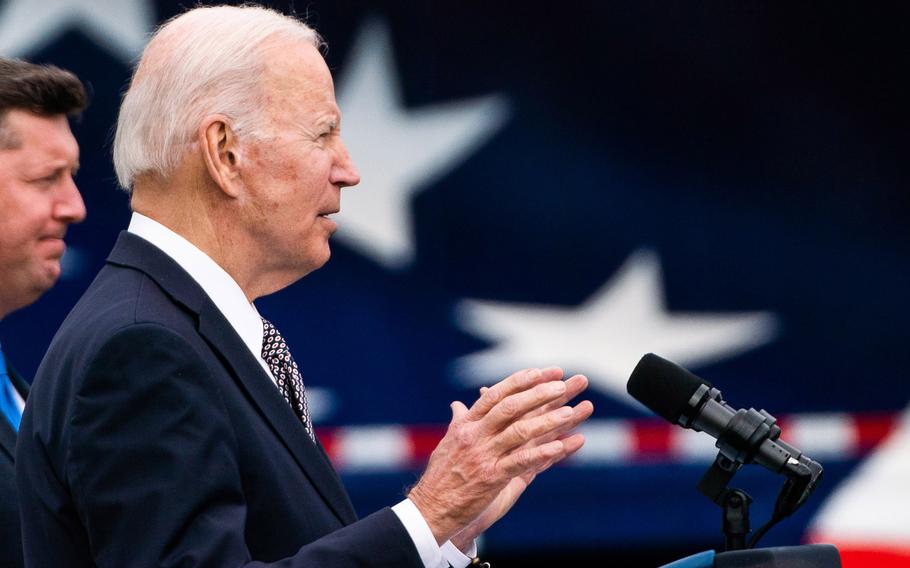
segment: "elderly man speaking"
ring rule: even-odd
[[[594,410],[589,402],[565,406],[588,385],[582,375],[563,380],[559,368],[521,370],[485,391],[471,407],[452,402],[453,419],[420,480],[402,502],[359,520],[316,436],[307,409],[304,378],[279,331],[258,313],[252,301],[286,287],[327,262],[342,190],[360,180],[340,137],[341,118],[317,33],[297,20],[260,7],[210,7],[191,10],[161,27],[145,49],[121,108],[113,151],[120,185],[131,190],[132,222],[117,242],[105,266],[59,330],[38,372],[22,421],[16,460],[27,566],[273,566],[299,567],[466,566],[476,537],[509,510],[533,476],[582,447],[584,437],[571,431]]]

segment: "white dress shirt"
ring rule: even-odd
[[[232,277],[207,255],[187,240],[158,222],[134,212],[127,230],[159,248],[185,270],[200,286],[222,313],[273,382],[275,379],[262,357],[263,328],[261,317],[253,304],[248,301],[243,291]],[[448,541],[440,548],[425,520],[412,501],[406,499],[391,508],[401,521],[413,541],[426,568],[445,568],[450,565],[454,568],[466,568],[470,562],[469,558]],[[476,555],[476,546],[472,545],[469,554]]]

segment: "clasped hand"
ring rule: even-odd
[[[408,495],[420,511],[439,544],[449,540],[463,550],[475,538],[509,511],[535,475],[576,452],[584,443],[583,434],[570,432],[591,415],[594,406],[587,400],[573,407],[564,405],[587,387],[587,379],[580,374],[563,381],[563,371],[557,368],[521,370],[489,388],[482,389],[480,398],[469,408],[457,401],[451,404],[453,416],[445,435],[432,454],[424,474]]]

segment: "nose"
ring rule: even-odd
[[[340,187],[348,187],[357,185],[360,181],[360,177],[356,167],[345,145],[339,138],[338,143],[336,159],[331,173],[332,177],[331,182]]]
[[[54,206],[54,218],[60,221],[68,224],[73,223],[78,223],[85,219],[87,213],[83,200],[74,180],[67,175],[58,189],[58,194]]]

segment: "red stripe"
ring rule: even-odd
[[[634,440],[635,459],[644,461],[665,460],[670,453],[671,446],[670,442],[672,425],[655,420],[647,420],[634,423],[633,434]]]
[[[871,550],[857,549],[846,549],[839,547],[841,555],[842,563],[843,568],[905,568],[910,566],[910,551]]]
[[[430,455],[445,434],[445,428],[429,425],[412,426],[408,429],[412,452],[411,459],[412,463],[424,463],[429,460]]]
[[[855,417],[855,425],[857,444],[859,452],[867,452],[884,440],[897,425],[896,415],[890,414],[876,413],[859,415]]]
[[[316,433],[319,440],[328,455],[333,462],[336,462],[337,440],[336,433],[338,429],[330,428],[316,428]]]

